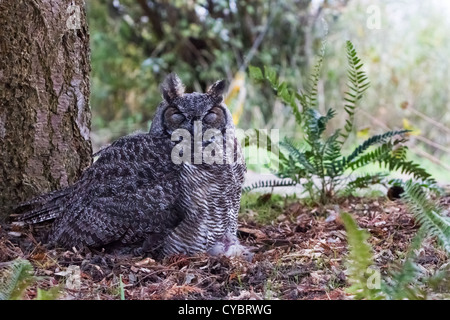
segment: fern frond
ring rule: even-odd
[[[302,167],[308,172],[312,174],[316,174],[315,168],[314,167],[308,160],[304,152],[300,151],[300,148],[297,147],[292,140],[285,138],[284,141],[280,142],[280,145],[286,148],[289,153],[293,158],[295,161],[299,162]]]
[[[375,135],[371,137],[365,141],[360,145],[354,149],[354,150],[348,157],[344,157],[342,161],[342,167],[345,168],[350,167],[352,162],[359,156],[364,153],[367,149],[375,144],[386,143],[386,140],[396,135],[403,135],[410,130],[398,130],[396,131],[389,131],[379,135]],[[402,140],[397,140],[400,141]]]
[[[348,280],[351,285],[346,291],[353,294],[356,299],[381,299],[383,297],[379,288],[374,288],[370,289],[368,285],[368,278],[366,275],[367,271],[373,264],[373,255],[372,248],[367,242],[369,235],[367,231],[359,228],[356,222],[349,213],[342,213],[341,217],[345,227],[346,231],[349,250],[346,263],[348,267],[347,273],[348,275]]]
[[[324,57],[325,41],[323,41],[322,46],[321,55],[320,53],[318,57],[316,63],[310,76],[309,83],[309,88],[306,95],[305,94],[306,100],[306,104],[308,108],[313,108],[313,109],[317,108],[318,104],[318,84],[320,79],[320,75],[322,67]]]
[[[319,140],[320,138],[320,127],[319,122],[322,117],[322,116],[318,110],[314,109],[307,109],[305,112],[305,127],[306,141],[313,147],[315,142]]]
[[[300,103],[300,104],[302,107],[302,114],[306,112],[309,108],[308,99],[308,95],[304,93],[295,93],[296,100],[297,99]],[[297,121],[297,122],[300,126],[302,122]]]
[[[294,186],[298,184],[294,181],[290,180],[268,180],[264,181],[259,181],[254,183],[249,186],[243,188],[241,192],[246,193],[259,188],[265,188],[269,187],[270,188],[275,187],[279,187]]]
[[[35,280],[33,273],[33,267],[28,260],[18,258],[18,259],[12,261],[3,265],[0,275],[0,300],[18,300],[22,298],[23,294],[27,287],[31,285]]]
[[[298,183],[301,178],[305,178],[309,175],[301,164],[292,157],[292,155],[288,155],[287,160],[280,161],[277,170],[272,172],[275,175],[279,178],[284,179],[290,179]]]
[[[426,235],[425,229],[422,226],[412,240],[407,253],[405,261],[402,267],[399,271],[392,273],[392,279],[389,285],[383,286],[383,290],[392,300],[411,299],[416,300],[424,298],[417,288],[410,287],[410,285],[416,282],[418,278],[422,276],[421,270],[415,262],[417,252],[421,247]]]
[[[358,103],[362,98],[364,93],[369,87],[370,83],[365,72],[361,70],[363,64],[358,57],[352,42],[347,41],[346,47],[347,51],[348,69],[348,84],[349,90],[345,94],[345,102],[344,109],[348,115],[344,129],[341,135],[342,139],[340,142],[343,145],[352,131],[354,124],[355,111]]]
[[[44,291],[43,289],[37,288],[37,294],[35,299],[33,300],[57,300],[61,293],[61,288],[60,286],[56,286]]]
[[[287,82],[280,82],[275,70],[272,68],[265,66],[264,69],[264,75],[262,70],[258,67],[253,66],[249,66],[249,72],[251,77],[256,80],[260,81],[264,79],[268,81],[272,88],[280,99],[289,106],[291,107],[297,123],[301,126],[302,120],[302,115],[300,111],[297,106],[296,99],[301,102],[302,96],[298,94],[288,87]]]
[[[341,150],[342,152],[342,145],[338,141],[340,134],[340,129],[337,129],[334,134],[328,137],[325,141],[323,148],[323,159],[324,167],[328,176],[333,177],[340,175],[344,172],[343,171],[340,165],[341,161],[338,159],[342,157]]]
[[[378,184],[382,184],[385,182],[385,178],[389,175],[388,173],[378,172],[380,173],[371,174],[367,174],[360,176],[357,177],[353,180],[347,183],[346,189],[345,191],[346,193],[350,193],[356,189],[360,189],[367,188],[373,185]]]
[[[319,140],[322,134],[325,130],[328,122],[336,115],[336,111],[332,109],[328,109],[327,114],[324,116],[321,115],[320,112],[315,109],[308,109],[305,113],[306,136],[307,142],[308,140],[311,145],[315,142]]]
[[[408,180],[404,185],[404,192],[402,196],[410,208],[414,216],[421,225],[426,229],[427,233],[437,238],[447,252],[450,253],[450,218],[442,216],[444,210],[432,201],[428,199],[425,189],[421,185],[410,180]]]
[[[297,97],[297,95],[292,89],[288,88],[287,84],[286,82],[282,82],[278,87],[276,90],[278,98],[279,97],[286,104],[291,107],[297,123],[299,125],[301,125],[302,121],[302,115],[299,109],[296,101]]]
[[[370,163],[376,163],[390,157],[392,153],[393,145],[391,141],[388,141],[372,151],[365,154],[363,154],[353,161],[349,163],[347,163],[347,167],[355,170],[363,167]]]
[[[424,169],[418,164],[411,161],[400,161],[396,158],[387,156],[386,158],[380,160],[380,165],[383,165],[391,171],[399,171],[404,174],[412,175],[416,179],[421,180],[425,183],[431,186],[437,184],[436,180]]]

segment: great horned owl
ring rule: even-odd
[[[246,169],[240,146],[237,141],[231,115],[223,101],[224,81],[218,81],[205,93],[185,93],[183,85],[176,74],[170,74],[160,86],[164,100],[158,107],[149,132],[122,137],[98,153],[99,158],[82,175],[79,181],[67,188],[49,193],[21,205],[17,210],[26,212],[21,219],[32,224],[54,219],[48,242],[68,247],[104,247],[110,245],[138,245],[143,251],[160,257],[178,253],[191,254],[198,252],[229,255],[246,254],[236,238],[237,226],[237,216],[240,204],[241,190]]]

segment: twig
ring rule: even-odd
[[[424,157],[437,164],[450,171],[450,166],[447,165],[442,162],[437,158],[430,154],[416,147],[413,147],[409,149],[416,154]]]
[[[450,133],[450,129],[441,123],[429,117],[417,110],[412,107],[408,106],[407,109],[411,111],[428,122],[432,124],[442,130],[448,132],[446,133]]]
[[[424,151],[417,148],[417,147],[413,147],[409,149],[414,153],[418,155],[422,156],[439,165],[447,170],[450,170],[450,167],[442,162],[437,158],[430,154]],[[374,122],[385,129],[390,130],[391,130],[388,126],[381,121],[363,110],[359,110],[362,114],[369,118]],[[415,137],[426,143],[424,140],[432,141],[422,137],[418,136]],[[447,152],[450,151],[450,150],[447,150]],[[442,149],[442,147],[438,149]]]
[[[418,135],[413,137],[417,138],[416,139],[421,141],[427,144],[436,148],[449,154],[450,154],[450,149],[447,148],[427,138]]]

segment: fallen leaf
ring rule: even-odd
[[[144,259],[135,263],[135,266],[142,267],[140,266],[153,265],[156,263],[155,260],[148,257]]]

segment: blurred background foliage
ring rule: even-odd
[[[270,87],[255,82],[247,76],[248,65],[273,67],[283,79],[299,90],[304,90],[308,83],[308,75],[322,46],[322,40],[326,39],[325,56],[319,88],[319,110],[324,113],[330,107],[338,111],[336,126],[342,126],[344,119],[343,105],[347,67],[345,49],[346,40],[351,40],[356,48],[371,82],[357,117],[354,137],[350,144],[356,144],[371,135],[391,129],[414,129],[409,146],[416,159],[440,180],[450,181],[450,153],[449,70],[450,42],[448,38],[450,2],[435,0],[422,1],[358,0],[250,0],[246,1],[226,0],[157,0],[97,0],[87,2],[92,51],[91,102],[93,117],[92,138],[95,150],[114,139],[137,130],[148,130],[151,118],[161,99],[159,84],[167,74],[173,71],[179,74],[189,91],[203,91],[216,80],[226,78],[230,86],[226,100],[240,128],[280,128],[280,136],[294,137],[299,132],[289,108],[276,99]]]

